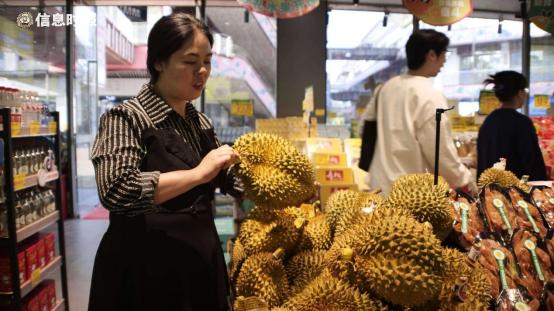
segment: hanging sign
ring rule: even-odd
[[[253,116],[253,101],[251,100],[232,100],[231,105],[231,115],[234,116]]]
[[[554,33],[554,1],[550,0],[531,0],[531,6],[528,16],[529,14],[530,21],[534,23],[538,27],[547,32]]]
[[[281,18],[290,18],[302,16],[310,12],[319,6],[319,0],[238,0],[239,3],[249,11],[253,11],[270,17]]]
[[[551,104],[550,103],[550,96],[548,95],[534,95],[534,107],[537,108],[546,109],[550,108]]]
[[[493,91],[487,90],[481,90],[479,97],[479,114],[483,115],[487,115],[491,113],[493,111],[501,106],[501,104],[497,97],[495,95]]]
[[[403,4],[409,11],[411,13],[419,19],[428,24],[436,26],[444,26],[453,24],[470,15],[473,11],[472,0],[403,0]]]

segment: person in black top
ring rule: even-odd
[[[526,116],[515,110],[521,108],[527,98],[527,79],[521,74],[514,71],[503,71],[497,73],[484,81],[485,85],[494,84],[494,93],[501,102],[502,106],[493,112],[486,118],[479,131],[477,148],[478,158],[477,178],[485,170],[491,167],[503,157],[507,160],[506,169],[512,172],[519,178],[528,174],[530,180],[547,180],[544,160],[539,146],[537,134],[532,121]]]
[[[241,196],[240,183],[227,168],[238,160],[238,154],[229,146],[219,144],[210,121],[204,114],[196,110],[190,101],[199,97],[210,76],[213,39],[206,25],[186,13],[177,13],[162,17],[153,27],[148,38],[147,67],[151,76],[150,83],[145,84],[136,96],[106,112],[101,118],[99,130],[91,153],[101,203],[110,211],[110,224],[101,242],[95,258],[89,302],[89,311],[149,310],[180,311],[225,311],[231,309],[228,302],[229,288],[224,257],[214,222],[213,205],[215,187],[236,196]]]

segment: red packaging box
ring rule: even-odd
[[[57,301],[56,292],[55,281],[50,279],[46,279],[43,283],[47,293],[50,304],[50,309],[48,310],[52,310],[55,308]]]
[[[52,310],[49,297],[48,288],[45,286],[41,286],[38,293],[39,306],[41,311],[50,311]]]
[[[26,279],[30,279],[33,272],[34,271],[39,267],[38,263],[37,250],[36,244],[34,244],[29,246],[25,249],[26,265]]]
[[[37,295],[34,295],[30,296],[25,305],[25,311],[41,311],[40,309],[38,297]]]
[[[12,284],[11,275],[10,260],[8,255],[0,255],[0,291],[7,292],[12,291]],[[18,253],[18,265],[20,281],[21,284],[27,280],[26,275],[26,258],[25,253],[26,252],[22,251]]]
[[[36,243],[37,255],[38,265],[40,268],[44,268],[46,265],[46,248],[45,241],[42,239],[41,239]]]
[[[48,233],[48,234],[44,236],[40,239],[44,241],[45,249],[45,263],[48,264],[54,259],[55,255],[55,237],[54,233]]]

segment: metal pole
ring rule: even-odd
[[[206,10],[206,0],[201,0],[200,7],[200,19],[207,25]],[[205,87],[202,91],[200,99],[200,111],[204,113],[206,112],[205,105]]]
[[[527,6],[527,0],[520,0],[521,17],[523,22],[522,49],[522,73],[527,79],[530,86],[530,59],[531,47],[530,26],[530,22],[528,17]],[[529,115],[529,94],[527,94],[527,99],[524,104],[522,108],[525,115]]]
[[[420,29],[419,24],[419,20],[414,14],[413,19],[413,32],[415,32],[419,30]]]
[[[19,275],[20,274],[18,262],[17,232],[15,216],[16,217],[15,203],[14,176],[13,171],[14,167],[13,158],[13,144],[11,135],[10,108],[0,110],[1,111],[3,126],[2,136],[4,141],[4,180],[6,184],[5,203],[7,210],[8,239],[11,274],[11,283],[13,294],[11,301],[13,307],[16,308],[12,310],[22,310],[21,285]]]
[[[435,149],[435,153],[434,174],[434,185],[438,185],[439,164],[439,158],[440,138],[440,126],[441,118],[442,114],[441,109],[436,109],[436,134]]]
[[[58,238],[59,250],[62,262],[61,269],[61,274],[62,290],[64,301],[65,310],[69,310],[68,282],[67,273],[67,261],[65,249],[65,235],[64,222],[61,201],[62,203],[61,197],[63,194],[61,190],[61,172],[56,182],[56,206],[60,216],[58,220]],[[59,173],[61,169],[61,152],[60,148],[61,144],[60,139],[60,125],[59,112],[53,112],[52,114],[57,125],[56,128],[56,134],[54,142],[55,162],[58,168]]]
[[[74,113],[73,100],[73,79],[74,75],[73,71],[74,65],[74,50],[73,46],[74,38],[73,26],[65,26],[66,34],[66,53],[65,57],[66,67],[66,85],[67,107],[67,117],[68,125],[67,136],[68,168],[66,174],[67,174],[68,190],[68,205],[67,209],[69,215],[75,215],[75,209],[77,206],[77,195],[76,172],[76,150],[74,130],[74,121],[73,117]],[[73,14],[73,0],[66,0],[66,14]],[[60,179],[62,169],[60,166]]]

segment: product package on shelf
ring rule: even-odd
[[[454,215],[453,229],[452,233],[455,237],[455,242],[460,247],[466,251],[469,251],[476,240],[481,239],[488,235],[480,210],[477,205],[478,201],[453,192],[453,196],[451,199],[452,214]]]
[[[550,179],[554,179],[554,117],[550,116],[544,117],[531,117],[537,130],[537,134],[539,139],[539,143],[545,162],[545,164],[549,170],[550,176],[549,174]]]
[[[0,254],[0,292],[8,292],[12,291],[12,280],[10,266],[10,257],[6,254]],[[21,284],[27,281],[26,268],[26,260],[25,251],[18,251],[18,267],[20,283]]]

